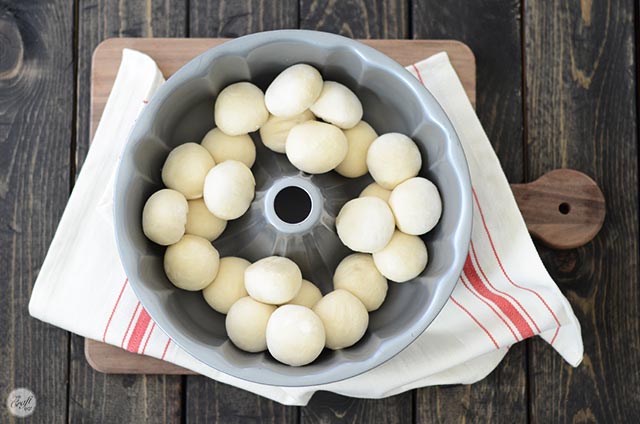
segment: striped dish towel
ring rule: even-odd
[[[579,324],[568,303],[546,271],[533,245],[499,162],[445,53],[440,53],[408,68],[434,95],[443,106],[461,139],[468,162],[473,186],[473,228],[472,241],[463,272],[449,301],[433,323],[412,345],[388,362],[359,376],[328,385],[298,388],[268,386],[247,382],[219,372],[195,360],[173,343],[155,324],[133,293],[119,261],[115,243],[111,210],[113,182],[118,155],[136,118],[147,101],[165,80],[154,61],[143,53],[124,49],[120,69],[90,150],[34,287],[29,307],[32,316],[77,334],[171,362],[219,381],[239,387],[285,404],[304,405],[318,389],[361,398],[381,398],[422,386],[459,383],[468,384],[480,380],[494,369],[514,343],[535,335],[541,336],[571,364],[576,367],[582,360],[583,348]]]

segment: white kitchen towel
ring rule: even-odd
[[[133,293],[120,263],[115,243],[111,210],[113,178],[119,154],[140,111],[164,80],[154,61],[142,53],[125,49],[116,80],[92,144],[33,290],[29,310],[34,317],[80,335],[174,363],[219,381],[239,387],[285,404],[305,405],[316,390],[323,390],[361,398],[381,398],[419,387],[442,384],[472,383],[483,378],[494,369],[514,343],[538,334],[575,367],[582,361],[583,347],[579,324],[569,304],[546,271],[534,247],[500,164],[446,54],[440,53],[408,68],[436,97],[450,118],[460,138],[468,161],[473,188],[473,232],[468,258],[452,296],[436,319],[414,343],[388,362],[359,376],[328,385],[297,388],[269,386],[247,382],[222,373],[201,363],[176,346],[155,324]]]

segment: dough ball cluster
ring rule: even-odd
[[[142,210],[142,229],[148,239],[165,247],[164,267],[168,280],[181,290],[202,291],[203,298],[213,310],[225,315],[225,326],[230,341],[239,349],[253,353],[267,350],[276,360],[291,366],[303,366],[316,360],[325,347],[332,350],[349,348],[366,334],[370,313],[382,307],[388,292],[388,280],[399,283],[410,281],[422,273],[428,262],[427,248],[419,236],[433,229],[440,219],[442,205],[438,189],[432,182],[418,175],[423,163],[418,146],[408,137],[399,133],[378,134],[363,118],[363,107],[357,96],[346,86],[334,81],[324,81],[318,70],[308,64],[296,64],[284,70],[274,79],[265,92],[248,81],[231,84],[219,93],[212,107],[216,126],[205,135],[200,144],[187,142],[169,152],[162,168],[163,188],[150,196]],[[294,166],[305,173],[320,174],[334,170],[345,178],[358,178],[370,173],[374,181],[361,192],[359,197],[346,202],[336,217],[336,231],[342,243],[355,252],[342,259],[332,276],[333,290],[324,295],[316,285],[304,278],[298,265],[287,257],[271,256],[251,262],[243,258],[230,256],[221,258],[212,243],[224,234],[228,220],[238,219],[250,208],[255,196],[255,179],[251,170],[256,160],[256,148],[250,133],[259,131],[261,142],[273,152],[284,153]]]

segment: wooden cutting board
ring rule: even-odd
[[[562,249],[577,247],[588,242],[597,234],[603,223],[605,212],[604,198],[597,184],[586,175],[572,170],[555,170],[528,184],[511,185],[531,234],[552,247]],[[91,81],[91,138],[95,132],[117,73],[123,48],[130,48],[146,53],[154,59],[166,78],[191,59],[208,49],[224,43],[228,39],[161,39],[115,38],[106,40],[97,47],[93,54]],[[451,40],[360,40],[365,43],[383,52],[406,67],[441,51],[446,51],[458,75],[471,102],[475,108],[476,86],[476,73],[475,58],[471,50],[463,43]],[[157,359],[132,353],[122,349],[86,338],[85,345],[85,355],[89,363],[94,369],[106,373],[157,374],[193,374],[193,372]]]

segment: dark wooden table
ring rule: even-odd
[[[394,422],[640,422],[640,305],[638,233],[638,127],[637,74],[639,5],[631,1],[552,0],[330,0],[326,1],[292,0],[66,0],[0,0],[0,396],[0,422],[13,422],[3,403],[12,388],[28,387],[37,395],[37,408],[30,420],[47,423],[76,422]],[[358,38],[454,38],[466,42],[476,54],[478,70],[477,111],[511,182],[527,182],[556,167],[571,167],[589,174],[601,185],[608,202],[607,220],[599,236],[585,247],[560,253],[539,247],[544,262],[572,304],[583,328],[585,355],[583,364],[574,370],[540,339],[514,345],[502,364],[488,378],[471,386],[431,387],[380,400],[360,400],[319,392],[306,408],[287,407],[202,377],[105,375],[92,371],[83,356],[83,339],[29,318],[27,308],[30,291],[89,146],[89,81],[91,52],[101,40],[111,37],[234,37],[253,32],[281,28],[305,28],[335,32]]]

